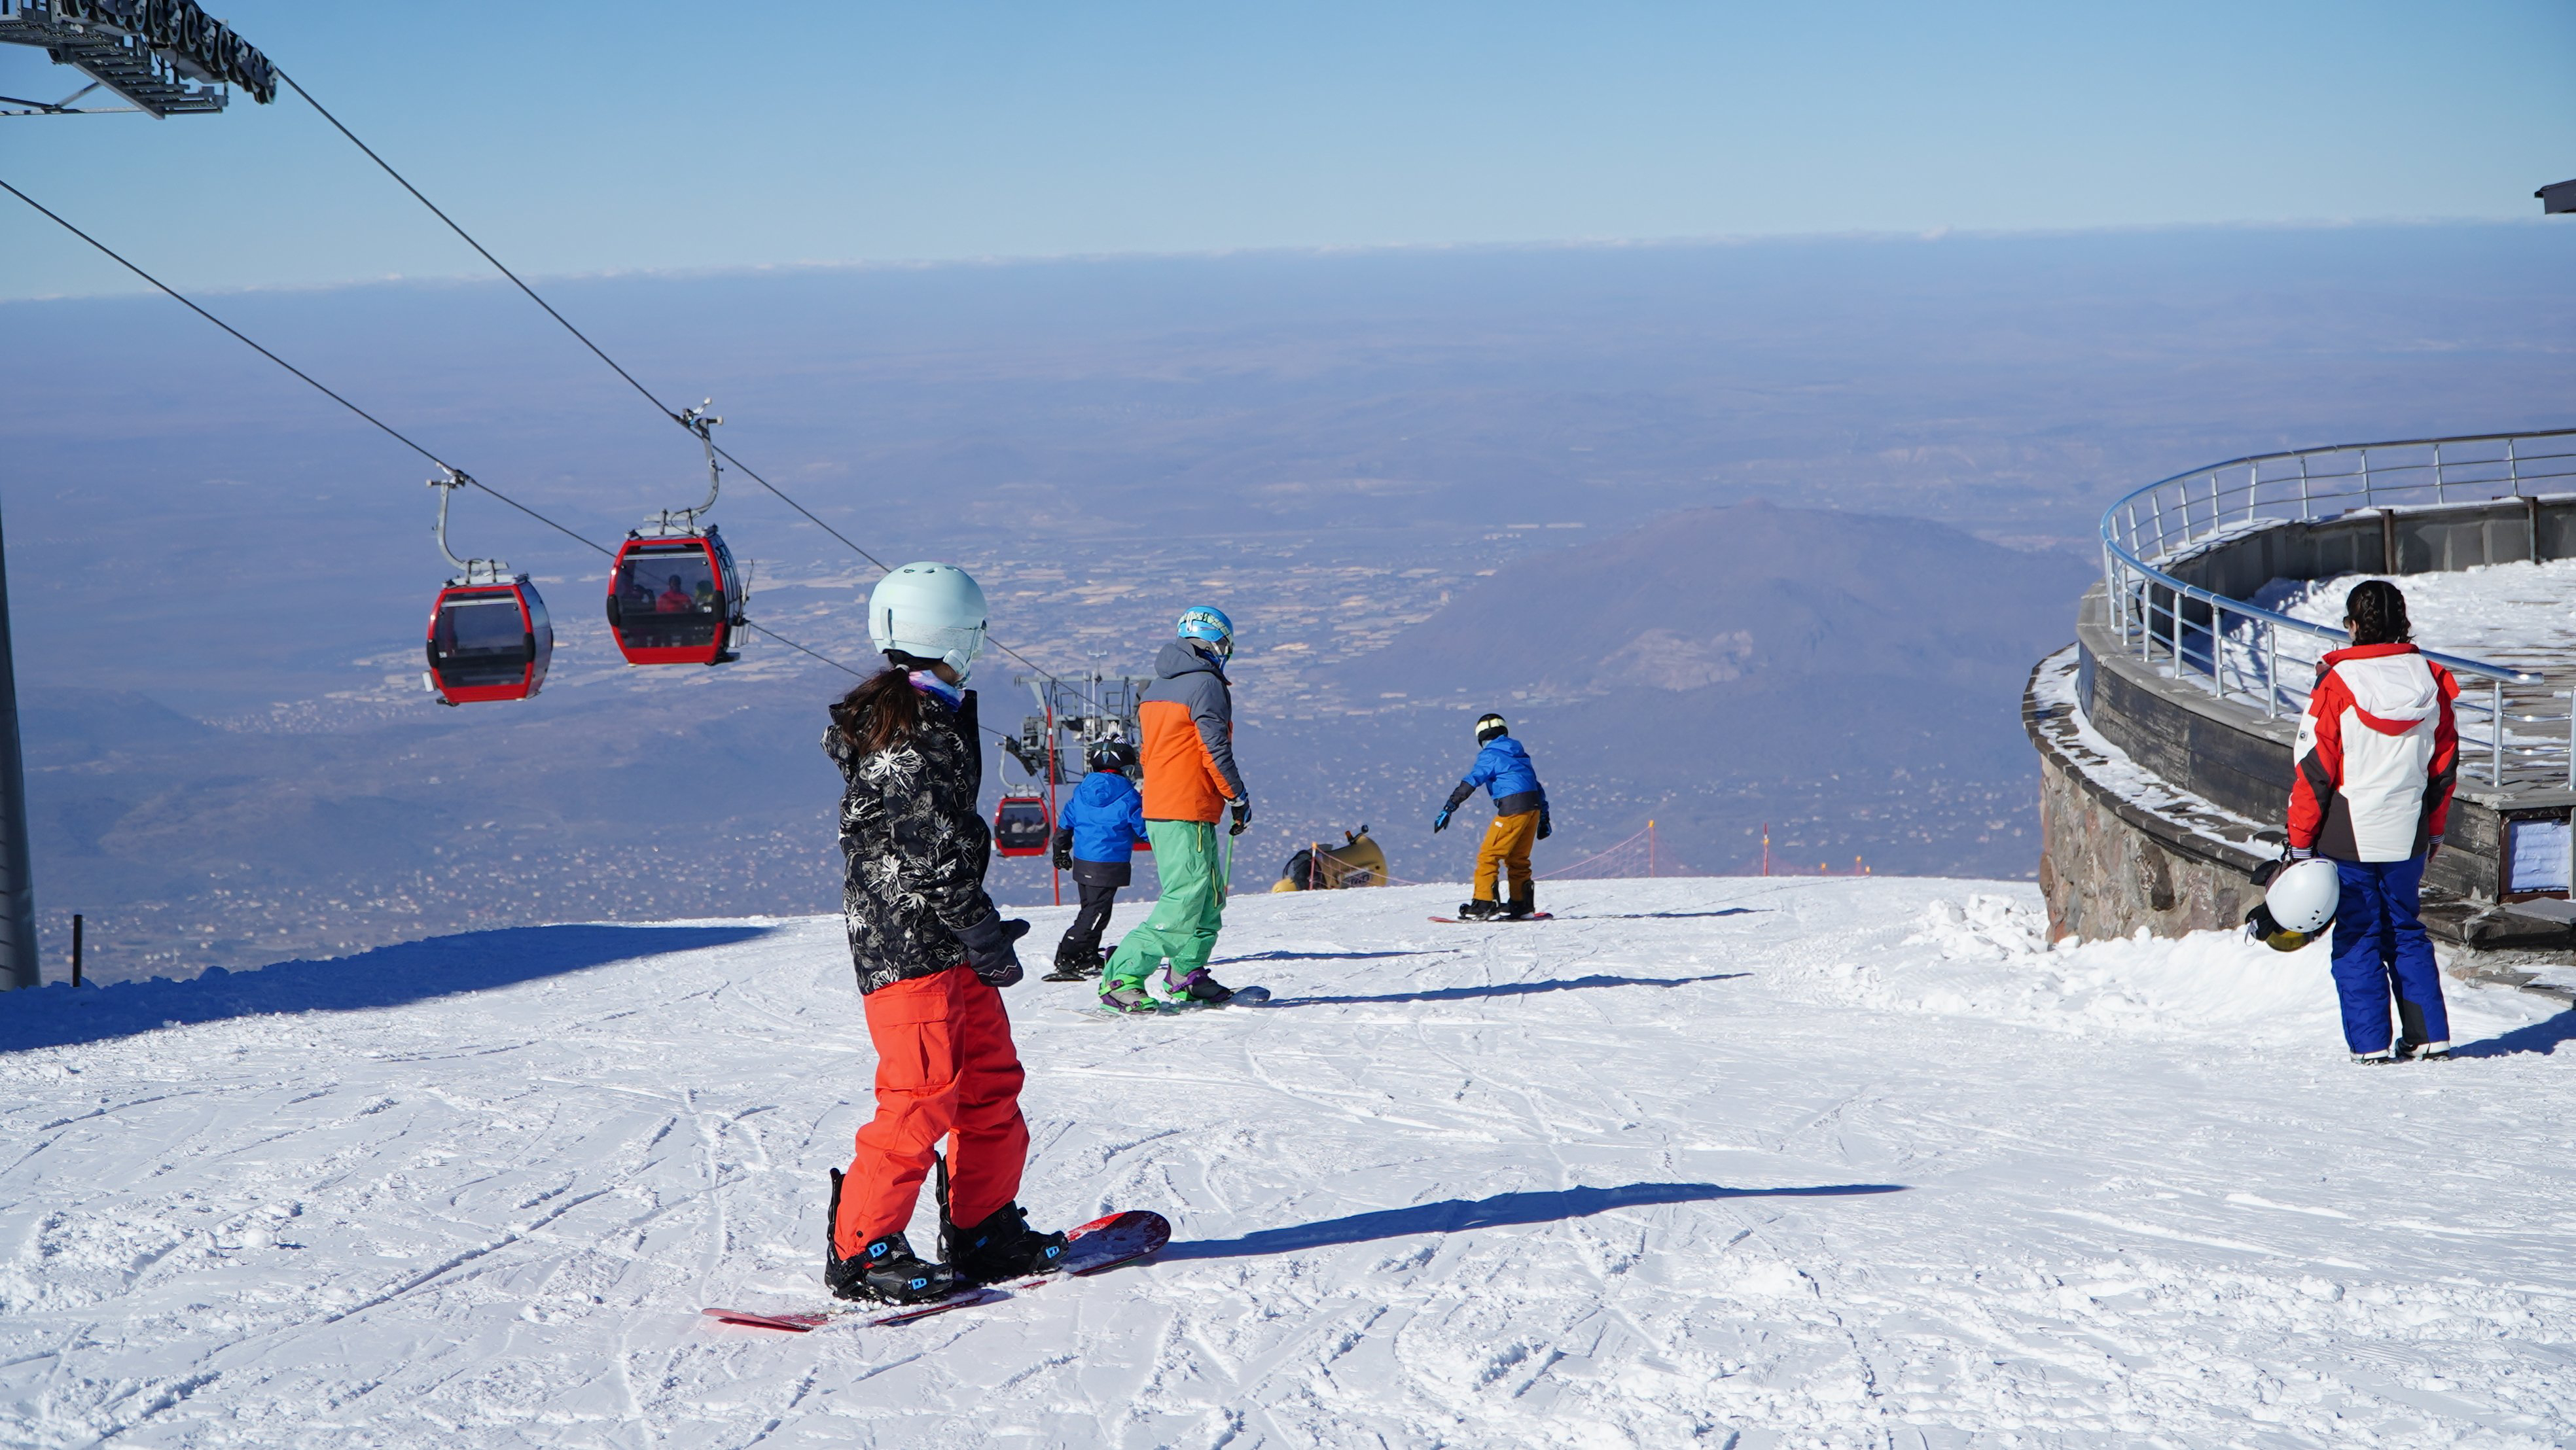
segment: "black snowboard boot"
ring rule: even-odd
[[[959,1228],[942,1215],[941,1247],[955,1273],[966,1284],[981,1285],[1052,1270],[1062,1263],[1068,1250],[1068,1237],[1060,1232],[1042,1234],[1028,1227],[1024,1210],[1016,1202],[1007,1203],[973,1228]]]
[[[1525,919],[1535,914],[1534,887],[1511,897],[1504,907],[1501,914],[1508,919],[1517,920]]]
[[[1488,899],[1478,898],[1461,904],[1457,912],[1458,919],[1465,921],[1482,921],[1491,919],[1502,912],[1501,904]]]
[[[825,1277],[828,1289],[836,1298],[902,1304],[920,1303],[943,1298],[963,1287],[951,1267],[923,1262],[911,1249],[903,1234],[888,1235],[865,1246],[858,1255],[845,1259],[838,1255],[833,1237],[844,1174],[838,1169],[832,1171],[832,1190],[827,1225]]]
[[[1049,981],[1075,981],[1098,976],[1103,964],[1103,959],[1096,944],[1069,939],[1061,940],[1054,956],[1054,968],[1041,979]]]

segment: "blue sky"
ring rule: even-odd
[[[2559,0],[2479,4],[1918,5],[1356,4],[527,4],[493,7],[219,0],[210,4],[516,265],[538,274],[1273,247],[1523,243],[1869,231],[2006,230],[2394,219],[2537,218],[2534,187],[2576,174],[2576,7]],[[0,174],[186,287],[223,288],[474,274],[479,264],[292,97],[214,117],[0,119]],[[10,200],[0,211],[0,298],[124,291],[133,285]],[[0,93],[59,97],[79,82],[33,50],[0,46]]]

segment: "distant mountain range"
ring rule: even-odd
[[[1773,824],[1775,865],[1848,870],[1859,856],[1874,870],[2023,876],[2036,867],[2027,802],[2034,770],[2017,721],[2018,691],[2033,661],[2071,636],[2073,607],[2091,572],[2072,552],[2008,550],[1937,522],[1756,503],[1678,513],[1629,534],[1510,561],[1385,646],[1333,673],[1368,722],[1329,733],[1319,776],[1374,776],[1363,756],[1413,755],[1418,783],[1399,818],[1427,815],[1473,754],[1468,725],[1479,711],[1501,709],[1538,758],[1570,847],[1617,839],[1655,819],[1667,861],[1706,871],[1757,867],[1762,824]],[[1471,842],[1424,836],[1401,874],[1462,873]]]
[[[2017,683],[2042,644],[2069,636],[2073,595],[2090,574],[2069,551],[2013,551],[1929,520],[1781,506],[1758,500],[1727,508],[1681,511],[1610,539],[1509,561],[1379,651],[1340,671],[1356,693],[1554,705],[1613,696],[1683,694],[1774,678],[1904,681],[1917,685],[1981,687],[2005,670]]]

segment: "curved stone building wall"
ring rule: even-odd
[[[2219,700],[2193,678],[2175,679],[2143,660],[2111,628],[2099,585],[2079,605],[2076,644],[2037,666],[2024,700],[2025,724],[2042,758],[2040,878],[2055,934],[2094,940],[2148,930],[2159,937],[2238,924],[2257,898],[2249,873],[2280,850],[2297,719],[2266,716],[2239,700]],[[2273,579],[2437,571],[2494,563],[2576,556],[2576,498],[2500,500],[2420,510],[2372,510],[2314,523],[2283,522],[2229,538],[2167,568],[2176,578],[2233,598],[2248,598]],[[2500,790],[2465,779],[2457,791],[2445,846],[2426,876],[2426,919],[2438,934],[2467,947],[2560,951],[2576,947],[2576,913],[2566,901],[2508,901],[2504,885],[2507,834],[2517,820],[2568,821],[2576,794],[2563,790]]]

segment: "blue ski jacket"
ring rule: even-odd
[[[1499,814],[1514,814],[1546,808],[1546,797],[1528,754],[1518,741],[1504,734],[1481,748],[1471,769],[1452,798],[1452,808],[1479,786],[1488,790]]]
[[[1058,830],[1073,832],[1072,856],[1079,861],[1126,863],[1137,843],[1146,839],[1140,796],[1135,786],[1119,771],[1096,771],[1089,773],[1059,808]]]

